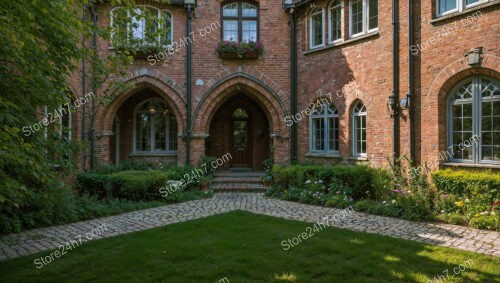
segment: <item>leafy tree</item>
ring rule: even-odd
[[[91,117],[96,113],[98,108],[112,100],[113,91],[96,93],[106,83],[106,89],[122,90],[126,85],[120,85],[119,80],[107,81],[113,77],[119,77],[133,61],[132,57],[134,49],[119,51],[106,57],[100,55],[95,45],[95,38],[110,39],[111,28],[96,25],[94,14],[96,5],[105,5],[104,1],[74,0],[53,0],[49,1],[33,0],[20,1],[0,1],[0,206],[0,232],[17,231],[24,227],[32,227],[42,223],[51,224],[74,219],[75,215],[72,192],[66,188],[57,168],[71,168],[82,152],[85,160],[88,150],[83,142],[69,142],[59,134],[59,126],[54,116],[60,112],[62,105],[66,105],[72,98],[68,89],[68,82],[71,76],[84,76],[88,84],[87,88],[93,91],[97,96],[88,109]],[[112,0],[110,6],[122,6],[124,11],[131,11],[115,19],[123,26],[134,26],[132,19],[137,8],[133,0]],[[160,28],[154,33],[163,34],[166,32]],[[141,14],[141,18],[151,16]],[[93,128],[93,122],[87,126]],[[87,72],[82,72],[85,65]]]

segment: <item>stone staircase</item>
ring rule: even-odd
[[[215,172],[215,174],[210,187],[213,190],[219,192],[264,192],[267,188],[262,185],[261,177],[265,175],[265,171],[238,170],[230,170],[228,171],[223,171]]]

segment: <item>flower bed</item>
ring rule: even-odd
[[[359,211],[417,221],[438,220],[455,224],[469,225],[478,228],[494,230],[500,230],[499,200],[500,196],[500,175],[489,172],[484,173],[444,171],[439,171],[432,174],[433,183],[429,184],[426,180],[425,175],[419,176],[409,174],[400,168],[373,168],[366,165],[353,166],[295,165],[290,167],[274,166],[272,173],[272,187],[266,191],[267,195],[287,200],[320,205],[324,205],[343,208],[352,205]]]

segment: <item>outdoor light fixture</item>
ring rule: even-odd
[[[185,5],[189,4],[193,5],[197,2],[194,0],[184,0],[184,4],[187,4]]]
[[[387,109],[388,109],[391,115],[391,117],[394,117],[396,115],[397,107],[395,100],[395,96],[393,95],[392,95],[388,97]]]
[[[409,109],[411,101],[410,99],[410,95],[409,94],[405,97],[401,98],[400,103],[400,107],[403,109]]]
[[[287,9],[292,7],[293,5],[293,0],[283,0],[282,5],[283,9]]]
[[[155,110],[154,106],[151,106],[148,110],[150,114],[155,114],[156,112],[156,108]]]

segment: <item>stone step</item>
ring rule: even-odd
[[[213,190],[217,192],[264,192],[267,188],[262,185],[263,184],[247,183],[212,183],[210,187]]]
[[[245,176],[247,177],[235,176],[215,176],[212,182],[215,183],[262,183],[262,182],[261,178],[257,176],[255,177],[251,177]]]
[[[260,178],[260,177],[265,175],[265,173],[264,171],[260,171],[242,172],[238,172],[222,171],[218,171],[220,172],[215,172],[214,177],[240,177],[244,178],[249,177],[256,177]]]

